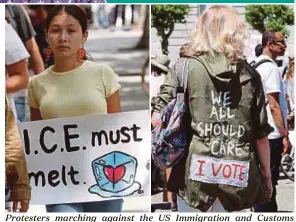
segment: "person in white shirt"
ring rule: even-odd
[[[27,51],[21,40],[11,25],[5,20],[5,54],[6,76],[6,91],[15,116],[16,116],[16,112],[14,103],[13,98],[11,93],[14,93],[26,88],[28,84],[29,78],[27,62],[26,60],[29,56]]]
[[[268,123],[274,128],[274,131],[268,135],[271,152],[270,164],[273,187],[273,194],[270,202],[255,206],[255,212],[277,212],[276,193],[276,187],[279,176],[279,169],[282,151],[289,148],[289,142],[287,126],[287,108],[285,100],[284,85],[281,76],[280,70],[274,60],[279,56],[284,55],[287,46],[286,45],[284,36],[282,32],[272,30],[268,30],[263,33],[262,39],[263,53],[256,59],[256,63],[267,59],[271,62],[265,62],[258,66],[256,69],[261,76],[262,82],[267,104]]]
[[[5,168],[6,177],[5,184],[5,200],[8,201],[9,199],[13,201],[12,210],[15,212],[20,203],[20,212],[27,212],[31,195],[31,191],[27,169],[25,156],[23,150],[21,147],[21,139],[18,133],[15,118],[10,104],[15,104],[12,99],[12,103],[8,101],[7,96],[5,99]],[[28,54],[23,44],[11,25],[6,22],[5,25],[5,46],[6,90],[7,93],[12,93],[27,87],[28,83],[28,69],[26,59]],[[10,205],[5,204],[6,209],[10,212]]]

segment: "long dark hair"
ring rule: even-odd
[[[63,11],[69,15],[70,15],[76,19],[79,23],[81,27],[83,35],[84,34],[85,34],[88,29],[87,16],[83,8],[80,7],[76,5],[55,5],[48,13],[48,15],[45,22],[45,30],[47,34],[51,22],[55,16],[56,16]],[[91,60],[91,56],[86,53],[83,59],[84,60]]]

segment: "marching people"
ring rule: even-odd
[[[158,91],[164,80],[166,75],[167,74],[169,70],[170,58],[166,55],[161,54],[151,59],[151,83],[150,92],[151,98],[157,95]],[[166,196],[164,199],[171,203],[171,210],[173,211],[177,211],[178,207],[177,206],[177,197],[176,193],[166,192],[165,191]],[[163,172],[155,173],[159,170],[152,163],[152,177],[154,177],[157,175],[161,177],[162,173],[166,175],[166,180],[168,180],[170,176],[170,169],[166,170],[166,172]],[[161,190],[159,189],[161,188],[157,186],[157,184],[152,183],[152,189],[154,189],[155,190],[151,191],[157,193],[157,189]],[[162,181],[165,183],[163,185],[166,189],[166,181]]]
[[[87,60],[87,56],[83,46],[86,41],[88,36],[87,25],[87,18],[85,13],[78,5],[56,5],[49,13],[46,20],[45,29],[49,47],[46,51],[46,57],[49,58],[53,53],[54,57],[54,64],[40,74],[32,78],[29,84],[28,95],[28,102],[31,108],[31,121],[97,114],[117,113],[121,111],[119,91],[120,87],[113,71],[109,66]],[[122,208],[123,199],[118,199],[95,202],[69,203],[46,205],[47,212],[120,212]]]
[[[35,74],[37,74],[43,71],[44,71],[44,66],[41,55],[39,51],[39,48],[36,42],[36,33],[33,27],[28,14],[22,5],[6,5],[5,8],[5,16],[9,21],[9,22],[13,27],[19,36],[26,48],[26,49],[30,55],[29,62],[29,64]]]
[[[185,94],[185,105],[188,111],[186,115],[191,122],[184,127],[189,137],[187,154],[185,151],[183,158],[173,166],[168,185],[168,190],[178,193],[178,208],[180,212],[194,212],[198,210],[218,212],[243,210],[257,203],[268,201],[272,194],[272,188],[270,170],[270,151],[267,136],[272,130],[267,121],[264,94],[260,77],[244,59],[244,41],[247,35],[247,25],[236,11],[228,6],[214,5],[205,10],[198,19],[196,28],[193,32],[190,40],[182,50],[185,63],[177,62],[167,75],[158,95],[152,105],[153,112],[152,117],[152,125],[156,127],[162,124],[162,110],[174,97],[177,90],[180,86],[176,76],[179,70],[188,70],[188,81],[184,76]],[[238,166],[241,167],[238,174]]]
[[[151,98],[157,95],[158,92],[160,87],[163,82],[166,75],[169,70],[170,58],[166,55],[161,54],[154,57],[151,60],[151,83],[150,92]]]
[[[31,198],[31,189],[29,181],[25,156],[22,147],[21,139],[17,129],[16,120],[9,102],[7,96],[5,96],[5,176],[6,174],[5,184],[6,200],[12,200],[13,204],[12,209],[15,213],[18,209],[18,205],[20,204],[19,212],[27,212],[29,206],[29,202]],[[26,60],[29,56],[25,48],[17,34],[13,29],[11,25],[6,22],[5,27],[5,57],[6,79],[6,93],[12,93],[27,87],[28,81],[28,69]]]
[[[44,70],[44,66],[41,55],[40,56],[39,48],[36,42],[35,37],[36,34],[30,20],[28,15],[22,5],[5,5],[5,16],[14,29],[17,33],[25,47],[30,56],[28,63],[29,66],[32,70],[34,74],[38,74]],[[9,96],[13,96],[15,104],[17,119],[21,122],[26,122],[26,88],[17,92]]]
[[[265,96],[265,100],[267,103],[267,107],[268,123],[275,129],[268,136],[271,156],[270,161],[271,176],[273,189],[274,190],[270,201],[266,203],[254,206],[255,212],[277,212],[276,191],[276,185],[278,184],[280,163],[283,151],[287,152],[290,144],[289,139],[289,134],[287,126],[287,106],[285,100],[284,84],[282,80],[282,75],[275,61],[277,57],[284,55],[286,48],[285,36],[282,32],[274,30],[266,30],[262,36],[262,41],[263,51],[261,56],[256,59],[256,63],[264,59],[268,60],[271,62],[266,62],[257,67],[256,69],[261,76]]]
[[[40,4],[36,5],[26,5],[26,8],[34,29],[36,33],[35,39],[39,49],[44,65],[45,68],[47,68],[54,63],[52,57],[50,58],[46,61],[45,56],[45,52],[48,47],[48,42],[46,41],[45,24],[46,19],[48,12],[55,5],[45,5]]]

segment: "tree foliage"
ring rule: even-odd
[[[294,15],[293,8],[290,7],[286,5],[247,5],[246,7],[245,5],[246,11],[245,15],[247,21],[254,29],[260,31],[258,32],[262,33],[266,30],[270,29],[282,31],[287,37],[289,33],[288,34],[287,25],[293,25],[294,23]]]
[[[161,37],[162,41],[161,42],[162,50],[163,54],[168,54],[168,40],[174,29],[175,25],[175,23],[184,23],[186,22],[185,18],[188,13],[189,13],[190,9],[190,5],[152,5],[151,8],[151,13],[152,17],[151,22],[151,26],[156,28],[157,32],[157,35]]]

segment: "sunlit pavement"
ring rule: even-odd
[[[140,83],[141,79],[140,72],[141,74],[142,67],[149,55],[149,50],[134,50],[132,49],[138,42],[141,36],[141,31],[137,30],[127,31],[120,31],[111,32],[107,29],[105,30],[90,30],[88,40],[85,45],[86,50],[93,60],[99,63],[104,63],[110,65],[117,75],[118,76],[118,80],[122,87],[120,91],[122,111],[127,111],[149,109],[149,98],[145,94]]]

